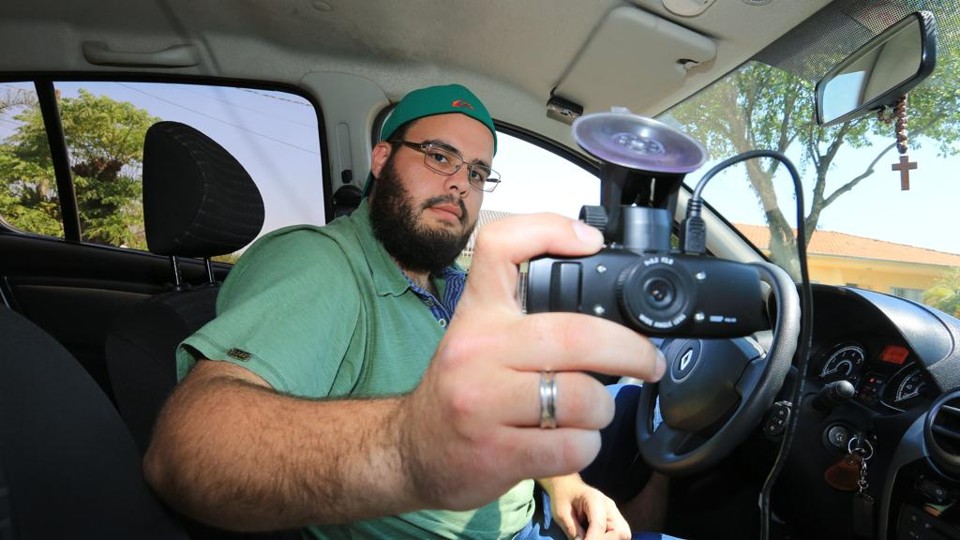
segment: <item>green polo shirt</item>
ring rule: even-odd
[[[227,361],[251,370],[281,392],[305,398],[393,395],[409,392],[417,386],[444,332],[446,321],[438,321],[373,234],[367,204],[365,200],[350,217],[341,218],[324,227],[301,225],[270,232],[250,247],[231,271],[217,299],[217,317],[182,343],[177,352],[178,376],[182,380],[198,357]],[[335,526],[311,527],[317,538],[510,538],[530,520],[533,512],[532,481],[523,481],[494,503],[470,512],[423,511]],[[435,282],[442,296],[445,282]]]

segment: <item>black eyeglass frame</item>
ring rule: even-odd
[[[493,192],[502,180],[499,173],[487,165],[476,163],[469,163],[455,150],[430,142],[419,143],[400,139],[393,139],[388,141],[391,145],[401,145],[421,153],[424,157],[424,165],[433,171],[446,176],[452,176],[457,173],[466,165],[468,172],[468,183],[475,189],[488,193]],[[431,151],[460,160],[452,171],[441,170],[431,163],[429,158]],[[477,169],[488,173],[482,185],[477,185],[471,176],[472,172]]]

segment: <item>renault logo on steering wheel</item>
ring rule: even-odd
[[[682,374],[687,368],[693,357],[693,349],[689,349],[681,358],[679,367]]]
[[[688,376],[696,366],[699,354],[695,347],[690,347],[685,351],[673,365],[672,374],[674,380],[679,382]]]

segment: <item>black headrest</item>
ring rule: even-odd
[[[349,215],[359,206],[363,198],[363,194],[360,188],[354,185],[343,185],[333,193],[333,198],[334,218]]]
[[[145,136],[143,163],[143,197],[146,240],[150,251],[157,254],[190,257],[210,257],[232,253],[251,242],[261,230],[264,218],[263,200],[252,178],[238,161],[218,143],[194,128],[177,122],[163,121],[150,127]]]

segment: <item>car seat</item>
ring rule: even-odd
[[[130,434],[112,404],[98,385],[64,347],[34,324],[6,307],[0,306],[0,333],[4,346],[0,348],[0,540],[24,540],[57,538],[140,539],[187,539],[182,524],[155,497],[143,479],[140,455]]]
[[[143,164],[143,198],[146,239],[150,252],[170,257],[173,275],[173,289],[136,304],[119,315],[109,329],[105,346],[108,371],[118,410],[132,433],[141,453],[146,452],[154,424],[163,402],[176,384],[175,350],[178,344],[215,316],[215,302],[219,290],[210,259],[215,256],[233,253],[249,243],[259,234],[264,220],[263,202],[257,186],[242,165],[223,147],[200,131],[181,123],[165,121],[151,126],[145,136]],[[197,257],[205,260],[207,283],[195,286],[181,283],[179,257]]]
[[[220,285],[215,278],[210,258],[232,253],[252,242],[260,232],[264,218],[263,200],[256,184],[241,164],[222,146],[195,128],[178,122],[163,121],[150,127],[145,135],[143,166],[143,196],[145,231],[148,249],[153,253],[170,257],[173,282],[171,290],[138,303],[119,315],[109,329],[106,344],[106,356],[109,375],[119,413],[131,432],[141,455],[146,452],[155,421],[164,401],[177,384],[175,352],[179,343],[215,316],[215,304]],[[223,531],[182,518],[183,524],[191,538],[207,540],[247,539],[268,540],[287,540],[302,537],[297,530],[247,534]],[[208,281],[199,285],[184,284],[180,276],[181,257],[203,258]]]

